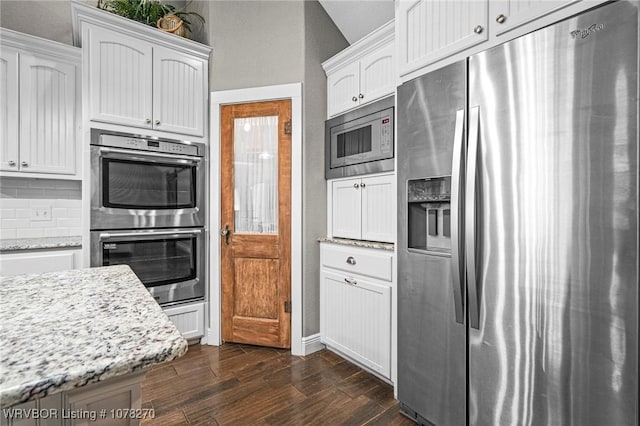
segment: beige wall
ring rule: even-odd
[[[72,44],[71,16],[70,0],[40,1],[30,1],[0,0],[0,27],[9,29],[68,44]]]

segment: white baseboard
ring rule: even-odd
[[[325,348],[324,344],[322,344],[320,339],[320,335],[321,334],[317,333],[309,336],[302,337],[302,343],[303,351],[302,355],[308,355],[315,352],[319,351]]]

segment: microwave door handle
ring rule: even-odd
[[[202,160],[200,157],[196,157],[174,154],[168,154],[152,152],[141,152],[137,151],[135,152],[128,150],[106,147],[100,147],[99,150],[100,153],[107,153],[126,154],[130,158],[133,156],[137,156],[154,157],[175,160],[187,160],[193,162],[199,162]]]
[[[99,237],[103,240],[107,239],[116,238],[130,237],[151,236],[181,235],[187,234],[190,235],[196,235],[201,233],[202,231],[198,229],[193,230],[187,230],[165,231],[132,232],[112,233],[100,233]]]

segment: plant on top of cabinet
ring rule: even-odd
[[[97,7],[126,18],[140,22],[153,27],[157,27],[165,31],[186,37],[185,28],[191,33],[191,26],[190,17],[196,17],[203,25],[206,21],[199,13],[186,11],[188,6],[192,3],[192,0],[179,9],[172,5],[158,0],[98,0]]]

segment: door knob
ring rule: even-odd
[[[355,96],[353,96],[352,99],[353,102],[357,102],[358,98]]]
[[[481,34],[483,31],[483,27],[480,25],[479,25],[474,28],[474,32],[477,34]]]
[[[496,18],[496,22],[500,24],[503,24],[506,20],[507,19],[505,15],[503,14],[499,14]]]
[[[23,161],[22,163],[21,161],[21,166],[26,167],[30,166],[29,165],[27,162]]]
[[[358,183],[354,183],[354,188],[358,189],[360,186]]]
[[[152,121],[150,118],[146,118],[148,119],[145,119],[145,123],[148,125],[149,125],[153,122]]]
[[[160,125],[161,124],[160,120],[155,120],[155,125]]]
[[[364,96],[361,92],[359,95],[360,100],[361,99],[365,98],[364,97]]]
[[[230,230],[228,225],[225,225],[225,228],[221,229],[220,231],[220,235],[225,237],[225,244],[228,245],[229,245]]]
[[[16,162],[12,160],[10,160],[9,162],[8,160],[8,165],[13,167],[14,166],[16,165]]]
[[[361,188],[365,188],[366,186],[366,184],[365,183],[361,183],[360,186]]]

